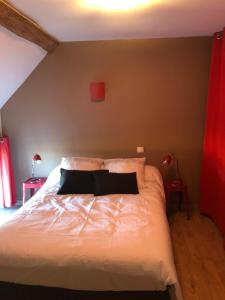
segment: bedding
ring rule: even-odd
[[[169,286],[175,286],[177,299],[182,299],[173,260],[168,226],[165,211],[165,202],[163,186],[159,173],[148,177],[143,188],[139,189],[139,195],[125,195],[119,194],[103,196],[96,196],[92,194],[82,195],[56,195],[59,185],[59,166],[50,175],[43,187],[17,212],[12,220],[0,227],[0,281],[12,283],[63,288],[77,290],[108,291],[164,291]]]

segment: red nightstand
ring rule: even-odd
[[[168,181],[164,182],[165,193],[166,197],[166,205],[168,210],[168,205],[171,198],[171,193],[176,192],[180,192],[182,195],[182,199],[184,203],[184,206],[186,211],[186,215],[188,220],[190,219],[190,214],[189,199],[188,195],[187,188],[186,184],[181,180],[170,180],[172,181]],[[179,210],[181,207],[181,203],[179,203]]]
[[[44,183],[46,182],[47,178],[45,177],[34,177],[35,181],[31,178],[27,179],[23,184],[23,204],[25,203],[26,199],[26,189],[30,189],[30,196],[32,197],[34,194],[34,190],[37,189],[41,188]]]

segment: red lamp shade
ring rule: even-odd
[[[166,154],[163,159],[162,162],[163,164],[168,165],[172,162],[173,158],[171,154]]]
[[[36,153],[36,154],[33,155],[32,160],[32,177],[30,182],[39,182],[40,180],[39,178],[35,178],[35,172],[34,174],[35,166],[36,164],[40,164],[42,160],[41,156],[40,155]]]
[[[32,159],[32,160],[38,162],[36,161],[41,161],[42,159],[40,155],[38,154],[34,154],[33,158]]]
[[[173,162],[174,161],[176,165],[175,166],[176,170],[175,171],[175,180],[177,180],[181,181],[181,178],[179,166],[177,158],[174,155],[170,154],[166,154],[163,159],[162,162],[162,164],[166,165],[170,165],[172,161]]]
[[[105,98],[105,86],[104,82],[93,82],[91,83],[90,84],[90,88],[91,100],[94,101],[103,101]]]

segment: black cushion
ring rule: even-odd
[[[84,170],[70,170],[62,169],[61,167],[60,187],[57,193],[58,195],[71,194],[94,194],[95,186],[94,178],[93,174],[104,174],[110,172],[107,170],[83,171]]]
[[[96,173],[94,174],[95,182],[95,188],[94,195],[97,196],[101,196],[109,194],[137,194],[139,193],[137,184],[136,173]]]

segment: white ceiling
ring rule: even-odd
[[[85,7],[85,3],[101,0],[34,0],[30,1],[26,0],[10,0],[11,3],[35,20],[41,25],[50,33],[61,41],[91,40],[110,39],[154,37],[194,36],[207,35],[211,35],[216,31],[221,30],[225,24],[225,0],[149,0],[149,5],[142,9],[138,9],[128,12],[112,12]],[[114,0],[104,0],[107,2]],[[122,2],[127,0],[119,0]]]
[[[45,51],[36,45],[23,39],[18,37],[12,33],[0,26],[0,85],[0,109],[4,104],[12,95],[17,89],[25,80],[44,57],[46,55],[46,51]]]
[[[61,41],[91,40],[114,39],[137,38],[169,37],[196,36],[211,35],[215,32],[221,30],[225,24],[225,0],[149,0],[150,4],[142,9],[137,9],[126,12],[113,12],[85,7],[85,3],[90,0],[9,0],[9,2],[36,21],[47,31]],[[24,81],[45,56],[46,52],[37,46],[20,38],[1,27],[0,29],[0,109],[4,104]],[[104,0],[107,2],[113,0]],[[118,0],[121,2],[125,0]]]

